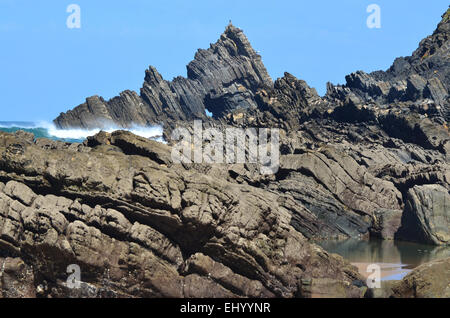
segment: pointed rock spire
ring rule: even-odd
[[[234,26],[230,21],[220,39],[207,50],[198,50],[193,61],[187,65],[187,78],[179,77],[170,82],[164,80],[154,67],[150,67],[146,72],[145,81],[139,96],[132,99],[119,99],[115,98],[103,103],[103,108],[91,107],[86,103],[79,106],[65,114],[61,114],[54,122],[58,127],[65,128],[82,126],[88,128],[95,128],[101,123],[108,125],[112,124],[127,127],[137,120],[141,123],[149,124],[160,123],[171,123],[178,120],[187,120],[195,118],[206,118],[205,108],[209,110],[216,116],[221,116],[237,108],[258,107],[254,97],[257,90],[261,87],[273,87],[273,82],[259,56],[252,47],[242,30]],[[127,115],[122,109],[127,109]],[[129,100],[134,102],[128,105]]]

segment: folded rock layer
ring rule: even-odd
[[[348,76],[346,86],[328,85],[327,95],[321,97],[303,81],[288,73],[273,83],[260,59],[241,30],[229,25],[220,39],[207,50],[199,50],[187,68],[187,75],[167,82],[152,66],[146,71],[145,82],[139,94],[128,90],[108,101],[96,96],[88,98],[85,103],[59,116],[54,122],[61,128],[78,127],[84,128],[164,124],[165,145],[122,131],[96,134],[80,145],[35,138],[28,133],[0,134],[0,287],[4,297],[37,296],[244,297],[363,297],[366,288],[355,268],[338,256],[329,254],[312,242],[317,239],[378,238],[407,240],[444,246],[449,245],[450,135],[448,128],[449,114],[449,14],[447,10],[433,35],[421,42],[412,56],[397,59],[389,70],[369,74],[359,71]],[[205,126],[219,128],[278,128],[280,133],[280,166],[274,175],[261,175],[258,164],[174,164],[170,152],[177,141],[170,138],[172,130],[179,125],[191,131],[193,119],[202,119]],[[71,264],[80,265],[83,287],[75,290],[68,289],[66,269]],[[407,295],[407,281],[398,293]],[[212,118],[206,116],[205,109],[214,113]]]

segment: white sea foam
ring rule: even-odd
[[[155,140],[162,141],[163,127],[159,125],[146,127],[136,125],[128,129],[120,127],[111,127],[100,129],[83,129],[79,128],[65,129],[59,129],[52,123],[41,121],[42,122],[30,123],[22,123],[6,122],[0,123],[0,128],[11,128],[16,127],[20,128],[35,129],[41,128],[45,129],[49,137],[62,139],[83,140],[90,136],[93,136],[102,130],[110,133],[117,130],[126,130],[132,132],[132,133],[145,138],[158,138]]]
[[[49,135],[57,138],[68,139],[85,139],[89,136],[93,136],[102,130],[110,133],[117,130],[127,130],[131,132],[136,135],[146,138],[153,138],[162,136],[163,132],[162,126],[149,126],[151,127],[134,126],[128,129],[123,128],[119,127],[111,127],[100,129],[82,129],[78,128],[68,129],[60,129],[56,127],[52,124],[44,123],[40,123],[39,127],[40,126],[47,129]]]

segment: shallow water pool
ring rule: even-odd
[[[446,246],[439,247],[408,242],[394,241],[370,240],[362,240],[350,239],[343,241],[321,241],[316,243],[329,252],[339,254],[358,268],[361,274],[366,277],[371,273],[368,269],[369,264],[378,264],[381,268],[382,280],[399,280],[408,274],[411,270],[424,263],[434,260],[450,257],[450,247]]]

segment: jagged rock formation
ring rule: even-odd
[[[170,157],[170,147],[119,131],[111,135],[103,134],[96,139],[97,145],[93,147],[55,143],[53,150],[43,147],[31,137],[0,133],[0,287],[4,296],[42,296],[161,297],[286,297],[317,295],[347,297],[363,297],[365,290],[356,269],[337,256],[328,253],[310,242],[290,224],[292,217],[288,210],[278,203],[275,193],[200,173],[195,169],[169,163],[164,159]],[[71,291],[68,287],[66,267],[71,264],[80,265],[83,284],[81,289]],[[27,274],[26,284],[19,277],[24,270]]]
[[[448,245],[450,173],[449,92],[449,14],[447,10],[434,34],[422,41],[411,57],[397,59],[388,71],[371,73],[357,72],[348,76],[345,86],[328,85],[327,96],[321,97],[303,81],[288,73],[273,83],[242,31],[230,25],[220,39],[207,50],[200,50],[188,67],[187,77],[166,81],[150,66],[140,95],[128,90],[108,102],[96,96],[54,120],[59,127],[95,127],[113,124],[123,126],[164,123],[167,146],[121,131],[110,134],[102,132],[80,144],[68,144],[40,139],[26,133],[0,134],[0,252],[0,263],[6,264],[0,275],[4,295],[75,295],[64,286],[65,267],[74,262],[86,269],[86,284],[78,293],[89,296],[123,296],[228,297],[363,296],[365,289],[354,269],[340,258],[325,252],[310,242],[315,239],[378,238],[412,240],[431,244]],[[257,164],[174,164],[171,159],[171,131],[177,126],[190,127],[194,118],[202,119],[205,125],[224,129],[228,127],[280,128],[280,168],[274,175],[260,175]],[[205,116],[205,108],[213,112],[213,119]],[[26,276],[32,283],[22,283]]]
[[[391,103],[401,104],[405,101],[411,105],[401,105],[405,107],[412,106],[419,107],[433,113],[433,116],[440,117],[449,123],[450,119],[449,99],[450,85],[450,46],[449,42],[450,32],[449,14],[448,10],[444,15],[435,32],[421,42],[418,49],[409,57],[403,57],[396,59],[390,69],[385,72],[377,71],[370,74],[360,71],[351,74],[346,77],[346,86],[334,86],[329,83],[327,89],[327,98],[334,100],[351,100],[357,104],[377,103],[387,109]]]
[[[206,50],[198,50],[193,61],[187,67],[187,78],[179,77],[170,82],[163,79],[154,67],[150,67],[146,72],[144,84],[139,95],[131,91],[125,91],[118,96],[107,101],[97,96],[87,98],[85,103],[66,113],[62,113],[54,122],[59,127],[64,128],[75,127],[92,128],[113,126],[126,127],[133,125],[148,125],[162,123],[169,125],[176,120],[207,119],[205,109],[207,109],[217,117],[236,108],[252,108],[256,107],[254,92],[261,87],[272,87],[272,81],[261,61],[261,57],[257,54],[242,31],[230,24],[217,42]]]
[[[266,188],[279,194],[279,200],[294,216],[292,223],[296,229],[309,238],[354,237],[366,237],[370,234],[387,239],[416,237],[416,241],[439,242],[414,235],[416,226],[407,221],[401,222],[408,198],[407,191],[416,185],[437,184],[448,191],[450,178],[448,164],[450,153],[450,137],[447,125],[449,56],[449,13],[447,12],[433,34],[421,42],[418,49],[409,57],[397,59],[388,71],[369,74],[358,72],[349,75],[345,86],[328,85],[327,95],[322,98],[304,82],[287,73],[272,85],[260,58],[251,47],[242,31],[230,25],[217,43],[207,50],[200,50],[188,67],[188,79],[180,78],[165,83],[155,69],[148,70],[141,94],[147,112],[142,117],[157,119],[165,123],[165,137],[171,144],[170,131],[177,125],[190,126],[189,118],[203,118],[205,124],[223,127],[263,127],[282,129],[281,166],[277,176],[269,180],[263,178],[247,165],[243,168],[233,167],[227,170],[235,182]],[[144,123],[124,116],[112,121]],[[78,125],[76,121],[59,122],[62,116],[55,121],[61,126]],[[205,108],[214,113],[214,119],[206,118],[201,114]],[[441,216],[446,219],[448,212],[445,208]],[[84,122],[85,115],[76,117]],[[183,83],[184,89],[175,88]]]

